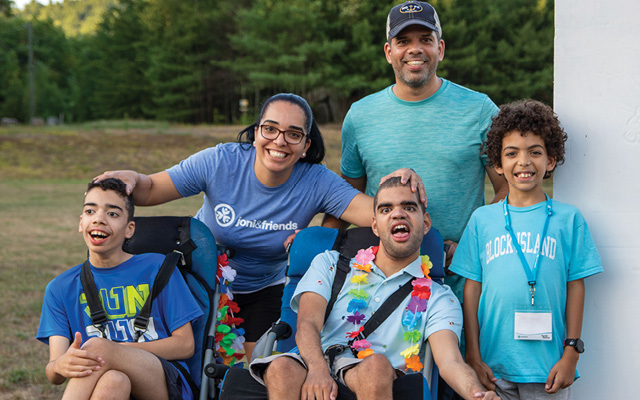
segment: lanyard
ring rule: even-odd
[[[513,230],[511,223],[511,219],[507,204],[508,194],[505,198],[503,204],[503,208],[506,226],[505,227],[512,239],[512,242],[515,243],[515,247],[523,268],[528,279],[528,284],[530,285],[531,301],[531,305],[534,305],[535,288],[543,241],[545,240],[548,228],[550,216],[552,215],[552,205],[551,200],[545,193],[546,201],[546,206],[547,212],[541,238],[540,246],[536,255],[533,268],[529,268],[529,265],[522,250],[521,246],[517,240],[517,237]]]

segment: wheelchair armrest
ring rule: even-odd
[[[260,338],[254,350],[253,360],[257,357],[266,357],[271,355],[274,349],[276,341],[289,338],[292,334],[292,327],[286,322],[282,321],[278,321],[273,323],[271,328]]]
[[[281,340],[286,339],[290,337],[292,333],[292,329],[290,325],[287,323],[283,321],[279,321],[277,322],[272,324],[271,333],[272,331],[275,335],[275,340]]]
[[[206,376],[212,379],[222,379],[226,373],[230,368],[230,367],[226,365],[213,363],[210,363],[204,366],[204,372]]]

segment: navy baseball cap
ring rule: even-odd
[[[438,16],[435,9],[429,3],[418,1],[408,1],[392,8],[388,15],[387,22],[387,39],[388,41],[395,37],[398,33],[408,26],[417,24],[422,25],[438,33],[441,38],[442,30]]]

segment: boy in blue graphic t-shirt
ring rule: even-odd
[[[570,386],[578,376],[576,369],[579,356],[584,350],[581,334],[585,291],[584,278],[603,271],[601,261],[585,220],[576,207],[550,199],[543,191],[542,183],[564,159],[564,144],[567,137],[551,108],[537,101],[525,100],[502,106],[494,119],[483,148],[489,164],[508,181],[509,193],[503,202],[482,207],[474,212],[461,239],[450,268],[454,272],[467,278],[464,290],[464,319],[467,362],[474,368],[484,386],[494,390],[503,399],[543,399],[549,397],[556,399],[572,399]]]
[[[117,399],[192,399],[194,395],[178,363],[187,371],[186,366],[181,360],[191,357],[194,351],[194,338],[190,322],[203,314],[177,268],[173,272],[168,282],[152,304],[148,328],[138,340],[132,322],[149,295],[156,276],[165,258],[162,254],[131,255],[122,250],[123,242],[132,236],[135,228],[133,199],[126,194],[126,185],[118,179],[106,179],[97,183],[90,183],[86,192],[79,227],[88,248],[88,262],[108,321],[99,329],[92,324],[88,305],[80,278],[81,264],[67,270],[50,282],[46,289],[37,338],[48,345],[50,357],[45,372],[50,382],[57,385],[69,380],[62,399],[112,398]]]

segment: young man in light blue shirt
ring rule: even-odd
[[[430,227],[430,217],[416,194],[397,177],[388,180],[381,186],[374,200],[373,232],[380,237],[380,245],[360,250],[350,263],[351,269],[326,322],[323,321],[335,274],[338,252],[328,251],[317,256],[300,282],[292,300],[292,307],[298,311],[296,342],[300,353],[288,353],[255,360],[250,367],[252,374],[267,387],[270,399],[298,399],[302,398],[335,399],[338,391],[334,376],[352,390],[359,399],[391,399],[393,380],[399,375],[422,369],[422,364],[416,361],[421,347],[428,338],[442,377],[467,399],[477,398],[496,399],[494,392],[486,392],[473,371],[462,359],[458,347],[461,324],[461,307],[449,288],[431,281],[427,261],[418,256],[422,239]],[[413,290],[370,336],[349,342],[393,292],[410,280]],[[330,345],[349,345],[353,351],[344,351],[330,365],[326,362],[324,353]],[[414,313],[410,317],[407,309]]]

